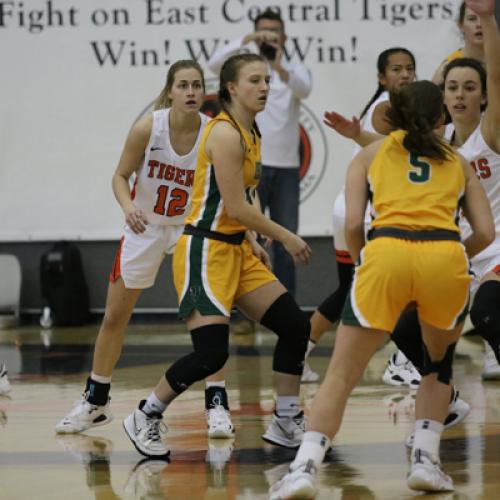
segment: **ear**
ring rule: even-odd
[[[385,75],[382,73],[378,73],[378,80],[379,84],[386,88],[387,83],[387,79]]]
[[[227,82],[226,87],[228,91],[231,96],[235,95],[236,91],[235,88],[236,86],[234,82]]]

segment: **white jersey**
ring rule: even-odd
[[[383,91],[375,101],[371,104],[363,118],[361,122],[361,126],[362,130],[373,133],[378,133],[375,129],[373,125],[373,114],[376,107],[382,102],[389,101],[390,97],[388,91]],[[360,145],[356,144],[355,145],[353,153],[353,158],[362,148]]]
[[[136,177],[132,194],[134,205],[144,211],[150,224],[165,225],[179,225],[184,223],[184,219],[190,213],[191,199],[191,194],[197,160],[198,149],[204,127],[209,120],[208,116],[200,113],[201,122],[196,141],[190,152],[182,156],[176,153],[170,142],[169,119],[170,108],[154,111],[151,135],[145,153],[143,165],[136,173]]]
[[[492,150],[486,143],[481,132],[481,122],[463,145],[456,150],[469,161],[474,169],[485,191],[490,204],[494,220],[496,230],[495,241],[484,250],[472,259],[473,263],[484,259],[488,259],[495,255],[500,253],[500,154]],[[451,143],[454,131],[453,123],[446,126],[445,135],[445,139]],[[467,237],[470,233],[470,228],[465,220],[462,220],[460,225],[462,230],[463,237]]]
[[[336,250],[343,252],[347,251],[347,245],[345,241],[344,231],[345,211],[345,183],[335,199],[333,213],[333,227],[334,245]],[[373,125],[373,113],[378,104],[389,100],[389,91],[383,91],[373,103],[369,107],[361,122],[361,128],[368,132],[377,133]],[[370,209],[368,205],[365,214],[365,229],[368,229],[371,222]],[[362,148],[356,143],[352,157],[354,157]]]

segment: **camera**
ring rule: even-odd
[[[277,49],[271,45],[270,45],[266,43],[262,43],[260,46],[260,52],[262,56],[271,61],[273,61],[276,57],[276,55]]]

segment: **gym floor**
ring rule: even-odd
[[[0,498],[5,500],[24,499],[76,500],[83,499],[266,499],[269,485],[284,474],[295,452],[270,445],[261,440],[273,412],[272,365],[273,334],[259,330],[255,334],[231,335],[231,356],[226,366],[227,384],[236,436],[234,440],[207,440],[203,383],[197,383],[170,406],[165,415],[169,431],[167,439],[172,451],[170,463],[144,460],[135,450],[123,431],[121,422],[150,391],[170,363],[190,350],[190,340],[183,324],[174,322],[166,324],[130,325],[123,354],[113,378],[111,407],[116,419],[109,424],[78,435],[55,435],[54,424],[65,415],[80,396],[91,365],[93,345],[98,326],[44,330],[34,327],[0,330],[0,360],[7,364],[12,390],[8,396],[0,396]],[[319,474],[320,499],[352,500],[377,499],[408,499],[417,495],[407,488],[405,480],[408,467],[408,453],[403,443],[412,428],[415,395],[406,389],[384,385],[380,379],[393,346],[389,343],[375,355],[349,403],[341,430],[334,442],[334,447]],[[455,381],[462,397],[473,406],[466,421],[444,432],[441,453],[444,468],[454,479],[456,491],[448,494],[418,495],[419,499],[495,500],[500,498],[500,382],[481,382],[483,346],[477,337],[467,336],[459,342],[455,366]],[[324,375],[333,342],[333,333],[328,333],[313,353],[310,362],[313,369]],[[307,411],[318,385],[302,385],[301,395]]]

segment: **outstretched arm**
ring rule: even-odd
[[[488,103],[482,122],[482,133],[485,140],[490,147],[499,154],[500,152],[500,35],[494,12],[495,8],[495,0],[466,0],[466,5],[479,16],[483,33],[486,70],[487,70],[487,81]]]
[[[358,144],[363,147],[383,138],[382,135],[365,131],[361,127],[360,121],[354,115],[351,120],[334,111],[325,112],[324,116],[323,123],[334,130],[339,134],[346,138],[354,140]]]

